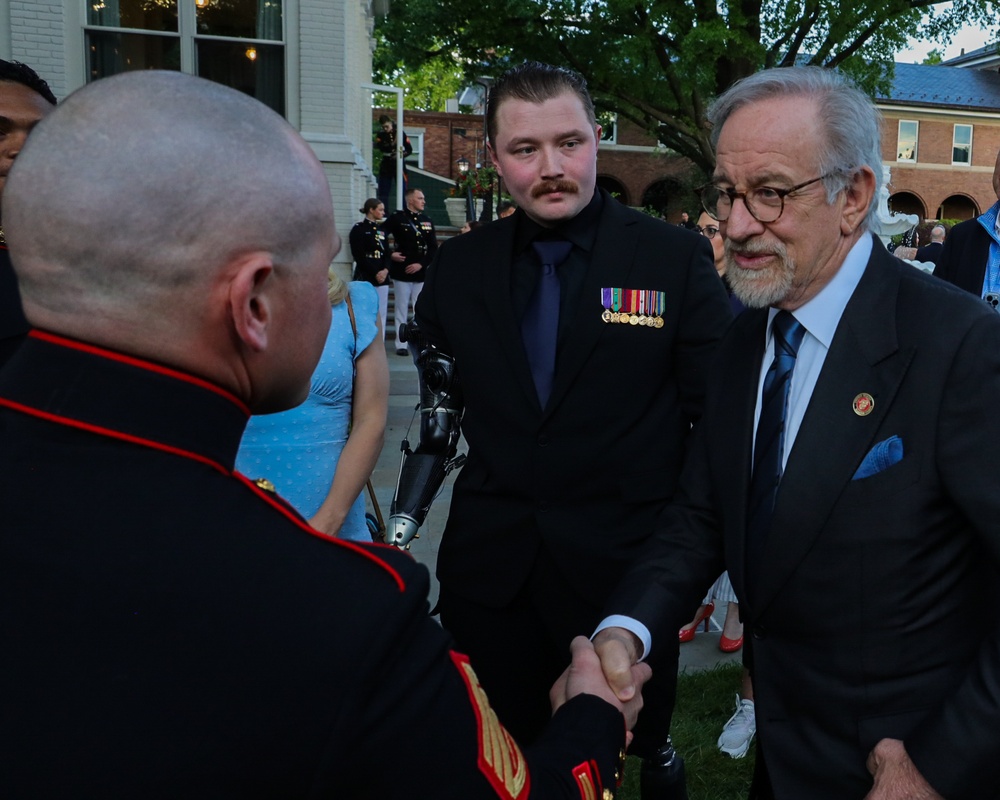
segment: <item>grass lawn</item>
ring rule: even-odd
[[[681,674],[678,680],[677,701],[673,717],[671,733],[674,745],[684,759],[689,800],[745,800],[752,779],[754,746],[743,759],[733,759],[717,750],[716,742],[723,726],[735,709],[735,696],[740,684],[742,666],[738,663],[728,663],[709,670]],[[625,782],[616,796],[619,800],[640,800],[639,780],[640,760],[631,756],[627,761]]]

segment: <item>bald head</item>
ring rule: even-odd
[[[293,261],[305,240],[330,227],[332,210],[320,169],[303,143],[282,118],[247,96],[216,84],[172,72],[134,72],[99,81],[75,93],[37,129],[12,172],[5,201],[7,222],[17,249],[17,267],[27,307],[61,314],[80,304],[109,311],[123,303],[147,303],[166,289],[203,281],[208,272],[239,252],[263,248]]]
[[[930,242],[944,243],[946,234],[946,229],[940,225],[934,225],[930,232]]]
[[[323,169],[306,144],[280,116],[248,96],[214,83],[175,72],[130,72],[93,83],[73,94],[36,128],[13,168],[5,194],[5,222],[28,318],[34,325],[175,363],[205,372],[218,368],[191,363],[186,354],[214,348],[213,357],[245,358],[245,352],[221,352],[233,342],[236,351],[246,344],[232,327],[232,279],[249,262],[258,265],[251,290],[290,287],[307,271],[310,281],[321,267],[324,298],[326,269],[335,251],[332,205]],[[246,298],[254,313],[266,311],[254,298]]]

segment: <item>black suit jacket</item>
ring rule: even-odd
[[[455,357],[465,397],[464,433],[470,456],[455,482],[451,509],[439,553],[437,573],[443,585],[464,597],[499,607],[505,605],[524,583],[540,547],[548,548],[579,595],[572,600],[593,605],[596,618],[608,590],[650,534],[655,517],[674,491],[688,431],[701,410],[705,376],[717,342],[731,320],[727,297],[712,264],[710,247],[706,239],[626,208],[605,193],[602,212],[578,307],[571,311],[571,333],[558,355],[552,394],[545,410],[540,407],[511,303],[511,266],[516,217],[502,219],[444,243],[430,269],[415,312],[428,339]],[[602,322],[602,287],[660,290],[666,299],[663,328]]]
[[[914,258],[915,261],[922,262],[931,262],[936,266],[940,260],[944,245],[942,242],[931,242],[917,249]]]
[[[949,233],[939,260],[934,275],[980,297],[981,297],[990,244],[992,240],[977,218],[972,218],[954,226]]]
[[[232,469],[248,411],[237,399],[212,383],[148,362],[34,331],[0,374],[0,694],[0,796],[7,798],[411,798],[513,798],[529,791],[532,798],[592,798],[610,785],[624,733],[622,714],[597,697],[578,696],[557,712],[545,737],[522,755],[502,730],[467,662],[427,612],[428,572],[396,549],[331,539],[309,528],[290,505]]]
[[[1000,489],[996,480],[1000,431],[1000,318],[981,302],[889,256],[877,242],[865,272],[842,317],[789,457],[780,487],[754,604],[746,599],[745,533],[755,402],[765,339],[766,311],[746,311],[724,339],[677,501],[665,514],[654,544],[621,584],[607,611],[635,615],[653,630],[653,656],[662,637],[673,637],[709,578],[728,567],[753,649],[758,738],[778,800],[862,798],[872,784],[864,763],[872,747],[885,736],[902,739],[921,773],[949,800],[981,800],[998,796],[995,767],[1000,754],[1000,634],[998,630],[996,566],[1000,561]],[[851,479],[873,445],[895,435],[903,439],[904,457],[894,465],[860,481]],[[875,402],[867,417],[854,412],[856,396],[868,392]]]

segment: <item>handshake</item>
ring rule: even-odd
[[[601,630],[591,641],[582,636],[574,638],[570,647],[572,659],[570,665],[551,688],[550,697],[553,714],[568,700],[579,694],[595,695],[618,708],[624,716],[627,731],[626,744],[631,743],[631,732],[642,706],[641,688],[652,675],[651,667],[644,663],[636,663],[641,653],[641,645],[637,637],[626,629],[612,627]]]

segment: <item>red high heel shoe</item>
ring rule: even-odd
[[[696,617],[690,628],[681,628],[679,631],[679,643],[691,642],[695,637],[695,632],[699,625],[703,623],[704,631],[709,631],[709,621],[714,611],[714,602],[711,602],[702,608],[700,613]]]
[[[744,641],[743,634],[734,640],[722,634],[719,641],[719,648],[722,652],[729,653],[737,652],[743,647]]]

